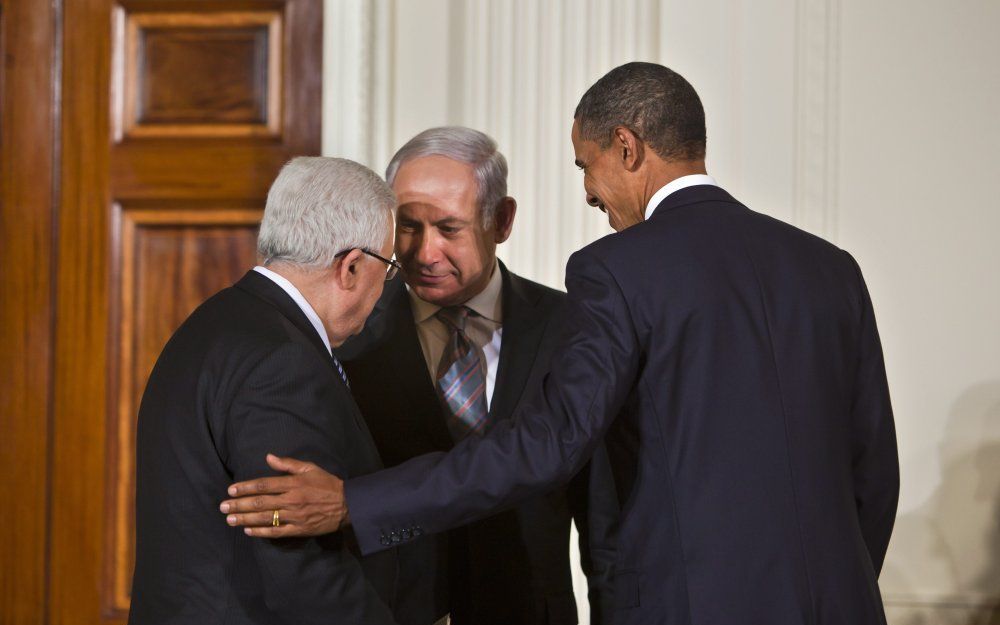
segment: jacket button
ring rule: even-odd
[[[402,539],[404,540],[408,540],[412,539],[413,535],[411,530],[409,529],[404,529],[401,531]]]
[[[399,534],[394,531],[390,533],[390,538],[392,543],[397,543],[401,542],[401,538]]]
[[[391,540],[384,534],[382,534],[380,538],[380,544],[384,546],[388,546],[391,544]]]

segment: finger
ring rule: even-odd
[[[269,526],[263,527],[244,527],[245,534],[249,536],[261,538],[277,538],[298,536],[302,536],[306,535],[301,527],[296,525],[287,525],[283,524],[279,527],[273,527]]]
[[[237,527],[241,526],[246,527],[273,527],[274,511],[272,511],[232,514],[227,515],[226,521],[230,526]],[[294,517],[291,513],[284,510],[279,510],[279,527],[285,525],[294,523]]]
[[[235,497],[239,496],[275,494],[280,494],[288,491],[291,487],[295,485],[295,479],[291,476],[286,476],[282,477],[275,477],[263,478],[235,483],[228,487],[228,491],[229,495]]]
[[[226,522],[231,526],[272,526],[273,512],[257,512],[255,513],[232,514],[226,515]]]
[[[267,454],[266,460],[269,466],[276,470],[294,474],[299,474],[307,472],[316,467],[313,463],[301,461],[293,458],[285,457],[280,457],[273,454]]]
[[[224,513],[241,513],[263,511],[281,509],[283,502],[281,496],[263,495],[256,495],[243,497],[236,499],[226,500],[220,504],[220,511]]]

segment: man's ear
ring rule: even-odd
[[[516,212],[517,206],[516,200],[510,196],[506,196],[499,201],[494,217],[494,239],[497,244],[505,242],[509,237],[511,233]]]
[[[614,129],[613,144],[613,149],[615,149],[624,168],[630,172],[634,172],[642,163],[644,156],[644,142],[628,128],[623,126],[619,126]]]
[[[365,254],[359,249],[353,249],[345,255],[338,258],[332,267],[335,281],[340,289],[346,291],[354,289],[359,282],[360,264],[364,259]]]

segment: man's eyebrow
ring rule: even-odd
[[[436,226],[445,225],[464,225],[468,223],[466,220],[463,220],[453,216],[449,216],[432,223]]]

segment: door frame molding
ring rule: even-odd
[[[52,387],[54,360],[54,309],[57,259],[55,242],[59,232],[56,208],[60,199],[61,120],[62,0],[43,2],[9,2],[0,7],[0,54],[4,60],[0,73],[0,291],[0,418],[4,441],[0,448],[0,501],[4,501],[8,530],[0,540],[0,588],[5,589],[0,601],[0,622],[13,624],[49,623],[50,534],[52,507],[49,495],[52,475],[53,421]]]

